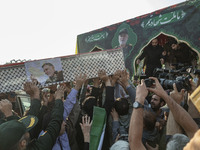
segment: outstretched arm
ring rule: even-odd
[[[130,149],[133,150],[145,150],[145,148],[142,142],[143,123],[143,114],[144,108],[136,108],[138,109],[133,109],[133,110],[130,123],[129,130],[129,139]],[[144,105],[145,97],[147,96],[148,92],[145,85],[144,80],[142,80],[140,85],[137,86],[136,93],[136,97],[135,101],[139,102],[140,104]]]
[[[63,97],[65,88],[62,86],[60,86],[57,90],[55,94],[55,103],[54,107],[52,111],[51,118],[51,120],[48,125],[44,134],[39,137],[32,145],[31,143],[31,148],[34,149],[38,149],[39,146],[42,149],[52,149],[53,146],[56,140],[56,139],[59,135],[61,127],[61,125],[63,121],[63,114],[64,110],[62,98]],[[28,148],[29,150],[29,147]]]
[[[98,72],[98,75],[101,80],[105,83],[106,89],[106,98],[105,102],[103,106],[105,108],[107,115],[107,117],[110,113],[114,102],[114,88],[111,83],[110,79],[108,75],[105,74],[107,73],[103,70],[102,70]]]
[[[41,105],[40,96],[40,91],[36,84],[32,82],[26,82],[24,85],[24,89],[26,92],[26,93],[30,95],[31,99],[31,104],[30,109],[27,114],[28,115],[32,115],[37,116],[40,110]]]
[[[167,104],[174,117],[174,118],[178,124],[182,126],[182,127],[185,131],[189,138],[192,138],[197,130],[198,130],[198,126],[197,125],[190,115],[178,104],[169,96],[167,94],[162,87],[159,82],[157,78],[151,77],[150,78],[154,80],[155,80],[155,88],[148,88],[148,90],[163,98]]]
[[[173,135],[177,133],[183,133],[183,131],[181,127],[175,120],[173,115],[171,111],[170,110],[167,122],[166,135]],[[174,89],[170,94],[170,95],[176,102],[176,103],[180,105],[180,104],[184,97],[184,92],[183,88],[179,93],[178,91],[175,84],[173,85]]]
[[[81,88],[86,79],[86,75],[82,75],[82,74],[76,77],[76,84],[74,88],[72,89],[70,93],[67,97],[65,102],[64,103],[64,108],[63,119],[65,120],[68,116],[73,108],[75,103],[76,103],[76,97],[80,88]]]

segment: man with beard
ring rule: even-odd
[[[152,40],[150,44],[146,47],[144,49],[141,56],[140,55],[136,62],[138,64],[139,64],[141,60],[145,58],[145,62],[146,68],[145,73],[147,77],[149,77],[153,76],[153,72],[155,68],[161,68],[161,67],[164,62],[164,56],[162,55],[163,51],[163,48],[159,45],[158,44],[158,38],[157,40],[156,38]]]
[[[166,123],[164,111],[164,110],[160,108],[165,105],[165,101],[163,99],[156,95],[153,95],[150,102],[152,111],[156,114],[156,118],[157,122],[156,123],[156,128],[157,126],[158,130],[161,130],[163,127],[164,125],[165,127]]]
[[[191,66],[191,64],[194,68],[197,64],[197,61],[198,57],[197,53],[190,47],[185,43],[183,42],[178,42],[177,40],[173,39],[172,38],[169,42],[170,45],[173,51],[173,53],[176,63],[180,63],[184,65],[185,66]]]
[[[157,118],[161,118],[160,119],[164,118],[164,113],[162,109],[160,109],[161,107],[165,105],[165,101],[163,99],[156,95],[153,95],[151,99],[151,103],[150,101],[151,107],[152,109],[155,114],[156,114]]]

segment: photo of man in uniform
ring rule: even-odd
[[[26,62],[25,65],[26,73],[28,82],[29,81],[34,82],[38,84],[45,85],[43,84],[53,83],[61,81],[65,80],[64,79],[62,68],[61,59],[59,58],[52,58],[54,59],[49,59],[34,61]]]
[[[49,78],[45,81],[45,85],[47,83],[57,82],[58,81],[63,81],[63,72],[61,71],[56,71],[54,65],[50,63],[44,63],[42,66],[44,72]]]
[[[126,28],[124,28],[120,30],[119,33],[118,39],[119,45],[117,48],[122,48],[123,50],[124,58],[127,58],[128,55],[132,48],[133,48],[131,44],[127,44],[127,42],[129,37],[128,32]]]

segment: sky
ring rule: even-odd
[[[17,60],[34,60],[57,57],[71,55],[75,54],[76,43],[77,35],[98,29],[142,15],[176,4],[186,1],[187,0],[125,0],[121,1],[113,0],[103,0],[99,1],[93,0],[25,0],[1,0],[0,5],[0,65],[4,64],[14,59]]]

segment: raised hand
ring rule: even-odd
[[[106,82],[108,79],[109,81],[109,77],[106,75],[106,71],[104,70],[100,70],[98,73],[99,78],[103,81]]]
[[[90,116],[89,118],[86,114],[86,116],[83,116],[82,119],[82,123],[80,123],[81,128],[84,136],[84,142],[90,142],[90,133],[92,122],[92,120],[90,123]]]
[[[74,88],[77,90],[79,90],[82,86],[85,81],[86,81],[87,76],[88,75],[84,74],[85,75],[81,74],[75,78],[76,82],[76,84]]]
[[[12,115],[12,104],[9,100],[5,99],[4,99],[0,101],[0,111],[4,113],[5,117],[13,116]]]
[[[184,97],[184,89],[180,89],[182,90],[179,92],[178,92],[175,82],[173,85],[173,89],[174,89],[171,93],[170,91],[170,96],[179,104],[180,104]]]
[[[119,79],[121,75],[121,70],[117,70],[112,77],[111,83],[113,87],[115,84]]]
[[[109,78],[107,74],[106,76],[106,71],[104,70],[100,70],[98,73],[99,78],[104,82],[106,86],[111,86],[111,83]]]
[[[57,91],[56,91],[54,96],[55,98],[55,100],[60,99],[62,99],[64,96],[64,91],[66,90],[64,86],[62,85],[58,87]]]
[[[26,93],[30,95],[31,98],[40,99],[40,91],[36,84],[37,83],[30,82],[26,82],[24,85],[24,89]]]
[[[24,91],[29,95],[31,96],[29,97],[33,97],[33,93],[34,94],[30,86],[31,82],[26,82],[24,85]]]
[[[148,91],[144,82],[144,80],[141,80],[141,84],[138,85],[136,89],[136,101],[141,102],[139,103],[144,104],[145,99],[148,94]]]
[[[119,80],[120,80],[120,82],[123,86],[125,88],[129,85],[128,78],[128,74],[126,70],[124,70],[121,72],[121,76]]]
[[[149,78],[154,80],[155,81],[154,85],[156,86],[152,88],[147,88],[149,91],[154,93],[160,97],[164,98],[164,97],[168,96],[166,92],[165,92],[163,88],[159,82],[157,78],[153,77],[149,77]]]
[[[101,78],[97,77],[93,79],[93,85],[94,87],[99,88],[100,83],[100,79]]]

